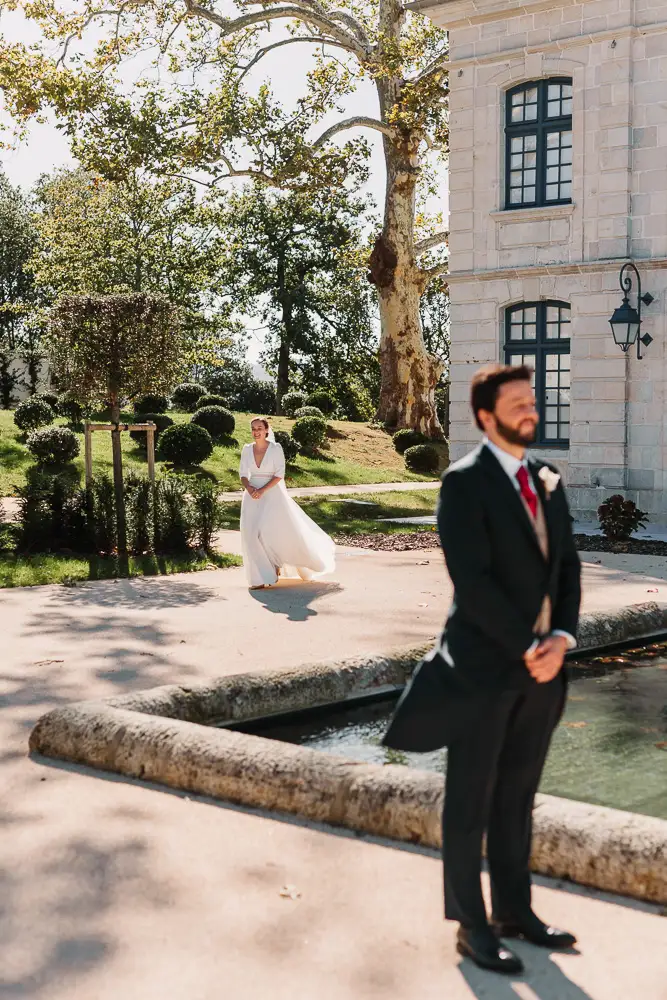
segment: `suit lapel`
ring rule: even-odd
[[[480,451],[480,459],[485,469],[493,479],[503,503],[516,517],[531,542],[543,558],[536,532],[519,493],[512,483],[509,477],[489,448],[483,446]]]

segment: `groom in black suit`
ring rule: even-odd
[[[445,917],[459,922],[458,950],[484,968],[515,974],[523,969],[520,959],[499,940],[519,936],[550,949],[572,947],[575,936],[545,925],[532,911],[529,867],[533,803],[554,728],[561,717],[566,695],[565,652],[574,647],[580,603],[580,570],[566,498],[558,473],[549,465],[525,458],[525,448],[534,441],[539,420],[531,384],[532,372],[528,367],[490,366],[474,375],[470,400],[476,423],[485,436],[481,446],[449,468],[443,479],[438,509],[438,529],[455,593],[440,645],[421,665],[402,698],[384,744],[402,750],[425,751],[448,745],[446,793],[443,821],[443,856],[445,864]],[[484,832],[491,880],[492,920],[488,920],[481,888],[480,873]]]

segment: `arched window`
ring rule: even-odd
[[[522,303],[509,307],[505,313],[505,359],[507,364],[518,365],[527,364],[535,369],[534,385],[540,417],[537,444],[562,447],[569,446],[570,397],[570,308],[565,302],[547,301]]]
[[[560,78],[538,81],[520,85],[506,93],[506,209],[569,203],[572,197],[572,78]]]

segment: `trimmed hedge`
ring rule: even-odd
[[[403,455],[408,448],[427,443],[428,440],[421,432],[410,429],[402,429],[393,434],[392,440],[394,447],[398,454]]]
[[[58,395],[54,393],[46,392],[41,392],[33,394],[32,398],[38,398],[42,400],[48,404],[54,411],[57,411]]]
[[[325,441],[327,427],[326,422],[322,417],[312,416],[305,416],[297,419],[294,424],[292,430],[292,436],[301,448],[308,450],[317,449]]]
[[[156,425],[155,438],[156,447],[161,434],[169,427],[174,425],[172,418],[163,413],[136,413],[133,418],[133,422],[140,423],[147,423],[152,422]],[[143,431],[130,431],[130,437],[142,448],[147,449],[147,432]]]
[[[137,398],[134,403],[134,410],[135,414],[144,415],[153,414],[165,414],[169,407],[169,401],[167,397],[162,395],[148,393]]]
[[[336,410],[337,402],[330,392],[324,389],[318,389],[308,395],[305,405],[318,408],[323,414],[328,415],[332,414]]]
[[[439,455],[436,449],[432,445],[426,444],[420,444],[407,448],[404,453],[405,465],[411,471],[419,473],[436,473],[439,467]]]
[[[230,409],[227,401],[223,396],[214,394],[208,394],[203,396],[198,400],[197,409],[213,406],[222,407],[226,409]]]
[[[168,428],[161,434],[157,451],[157,457],[161,460],[177,466],[197,465],[209,458],[213,452],[213,441],[209,432],[203,427],[193,423],[187,424],[176,424]]]
[[[55,465],[63,465],[76,459],[80,453],[80,447],[78,439],[72,430],[66,427],[49,427],[31,432],[27,441],[27,448],[40,463]]]
[[[55,416],[54,410],[42,399],[34,396],[21,402],[17,407],[14,414],[14,423],[21,431],[31,431],[43,426],[53,423]]]
[[[285,394],[282,399],[281,405],[284,414],[289,417],[293,417],[296,410],[305,405],[306,401],[306,395],[303,391],[294,390]]]
[[[205,387],[195,383],[183,383],[176,386],[172,392],[171,401],[175,409],[187,412],[194,412],[197,408],[199,399],[207,393]]]
[[[314,406],[303,406],[296,410],[294,415],[297,419],[302,417],[313,416],[325,419],[324,413],[318,408]]]
[[[206,429],[214,440],[219,440],[232,434],[235,428],[235,419],[232,413],[224,407],[218,406],[207,406],[202,408],[198,408],[192,418],[192,423]]]
[[[79,425],[83,421],[84,409],[83,405],[68,393],[58,396],[57,411],[58,414],[68,420],[71,425]]]
[[[289,433],[283,430],[279,430],[274,432],[276,442],[281,445],[285,458],[287,464],[293,463],[299,453],[299,445]]]

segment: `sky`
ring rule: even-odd
[[[48,123],[33,125],[28,139],[16,149],[8,151],[0,150],[0,163],[10,181],[27,189],[42,175],[60,167],[75,166],[66,140],[56,128],[54,116],[49,116]],[[286,106],[292,106],[302,93],[305,75],[312,64],[304,44],[280,48],[266,57],[253,73],[253,82],[257,84],[269,76],[274,94]],[[367,129],[357,133],[362,134],[369,140],[372,150],[369,181],[365,188],[373,198],[380,213],[383,205],[385,174],[381,136]],[[11,41],[37,42],[40,36],[35,26],[27,21],[18,13],[1,13],[0,18],[0,33]],[[362,84],[348,102],[344,115],[362,115],[375,118],[378,114],[377,97],[372,83]],[[448,198],[446,174],[442,174],[442,194],[430,202],[428,208],[433,211],[448,212]],[[251,361],[256,361],[263,346],[262,334],[251,334],[248,356]],[[135,60],[126,80],[138,77],[145,71],[147,65]],[[324,118],[320,126],[322,131],[340,118],[334,113]],[[339,141],[344,142],[356,134],[353,130],[342,134]],[[0,97],[0,120],[8,121],[3,112]]]

